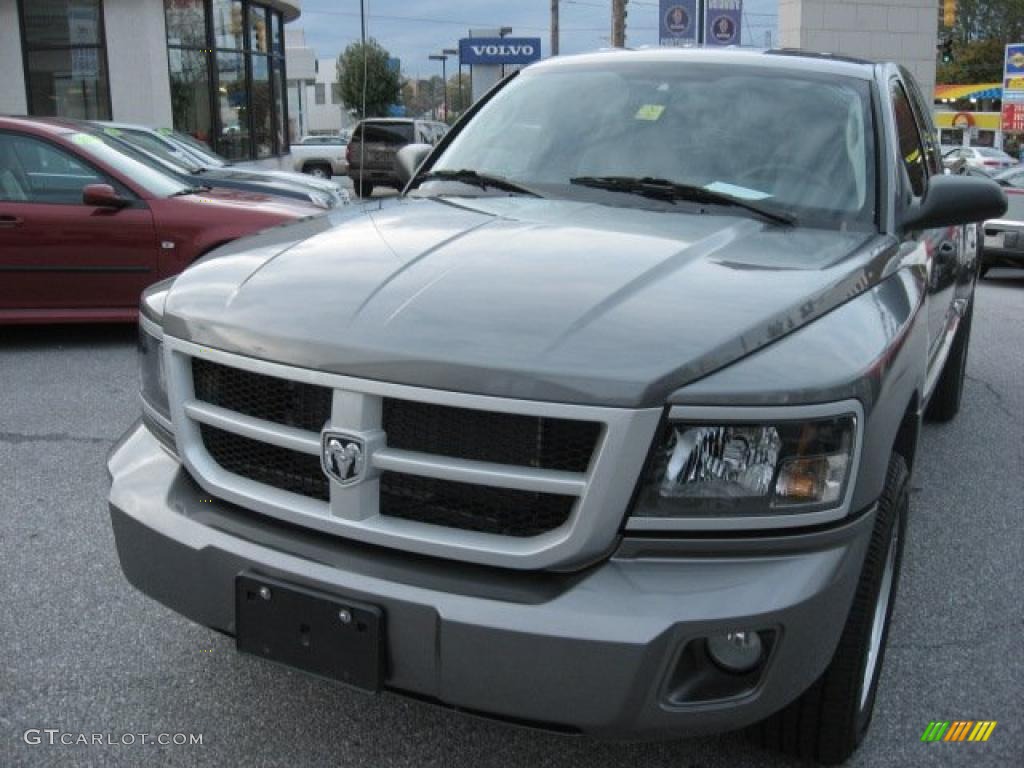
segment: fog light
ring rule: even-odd
[[[757,667],[761,661],[763,649],[762,641],[759,634],[755,631],[739,631],[708,637],[706,642],[708,652],[712,660],[725,671],[736,673],[746,673]]]

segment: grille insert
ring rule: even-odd
[[[383,403],[383,425],[389,447],[449,457],[545,469],[582,472],[587,470],[601,431],[600,423],[485,411],[386,398]]]
[[[262,442],[203,424],[200,428],[203,442],[210,456],[225,470],[245,478],[283,490],[324,501],[329,501],[329,482],[321,467],[319,458]]]
[[[382,515],[463,530],[517,537],[532,537],[557,528],[567,521],[576,500],[572,497],[476,485],[389,472],[381,475],[380,511]]]
[[[199,358],[192,358],[192,368],[195,397],[205,402],[252,417],[313,432],[319,432],[330,417],[333,392],[330,388],[268,376],[222,365]]]

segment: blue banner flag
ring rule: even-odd
[[[705,27],[704,44],[710,46],[721,46],[740,45],[741,38],[742,0],[706,0],[705,13]]]
[[[659,40],[661,46],[680,46],[694,44],[696,40],[698,27],[697,0],[660,0],[660,27]]]

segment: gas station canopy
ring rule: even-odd
[[[973,99],[1002,99],[1002,83],[995,83],[960,85],[936,85],[934,95],[935,101],[953,101]]]

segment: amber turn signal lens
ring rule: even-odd
[[[776,486],[776,493],[790,501],[796,502],[816,500],[821,497],[827,465],[823,456],[818,458],[793,460],[786,462],[779,476]]]

